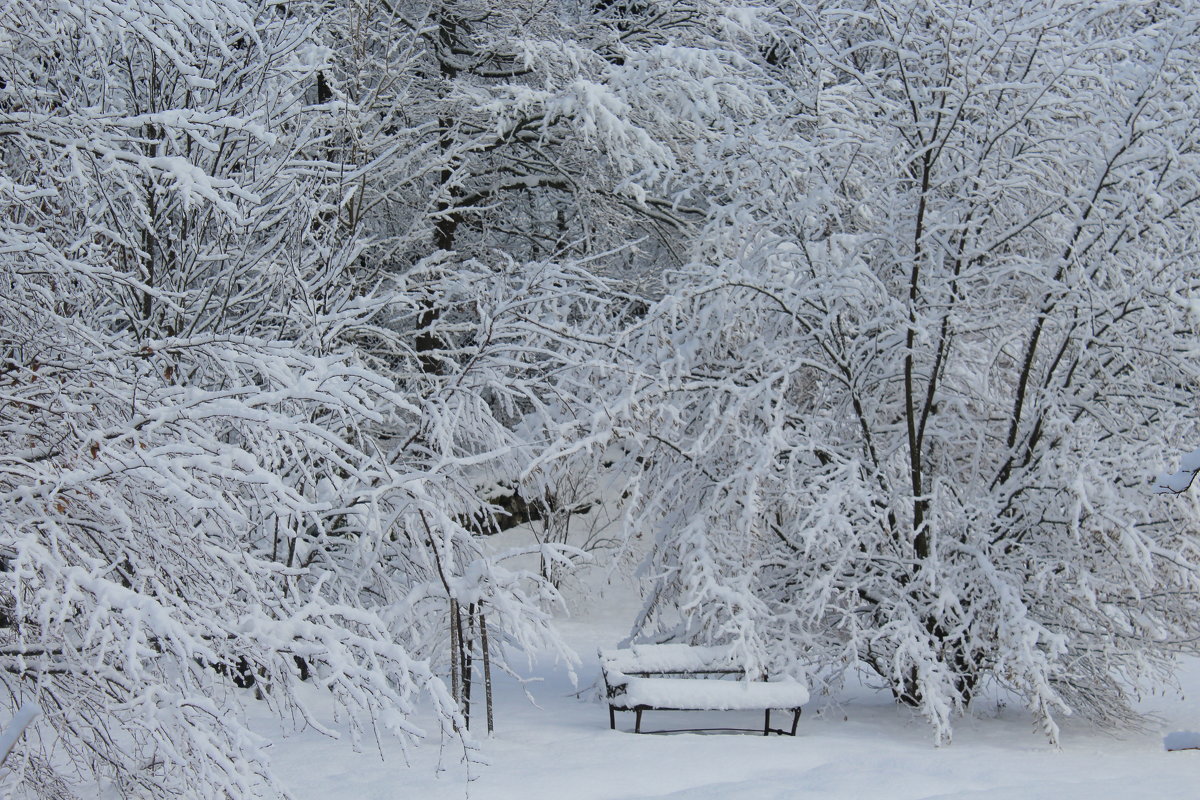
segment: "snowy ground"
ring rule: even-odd
[[[1098,800],[1106,798],[1200,798],[1200,751],[1165,752],[1162,739],[1168,731],[1200,730],[1200,663],[1191,663],[1183,678],[1186,700],[1173,693],[1146,699],[1143,708],[1161,718],[1160,730],[1116,737],[1067,720],[1060,751],[1049,748],[1020,709],[985,703],[956,725],[954,744],[936,749],[927,725],[885,696],[861,687],[839,698],[836,705],[818,696],[806,711],[796,738],[728,734],[640,736],[608,729],[607,711],[586,688],[596,677],[595,648],[617,643],[635,608],[626,591],[594,592],[562,629],[584,660],[578,689],[572,687],[563,664],[536,663],[529,672],[540,680],[530,687],[540,707],[531,706],[514,680],[497,680],[497,733],[483,744],[491,765],[477,768],[470,782],[452,749],[440,754],[436,744],[413,750],[408,766],[399,751],[354,753],[348,745],[305,732],[276,743],[274,758],[300,800],[393,800],[398,798],[500,800],[608,800],[641,798],[748,799],[819,798],[823,800],[969,798],[973,800]],[[761,715],[725,713],[713,717],[714,724],[755,726]],[[647,713],[646,726],[683,724],[681,715]],[[632,728],[632,714],[618,715],[618,727]]]

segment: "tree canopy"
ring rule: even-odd
[[[314,725],[305,682],[335,699],[349,735],[443,740],[475,762],[462,680],[482,637],[500,670],[521,650],[547,649],[574,660],[553,626],[561,580],[599,544],[563,528],[509,552],[489,546],[495,530],[540,515],[546,526],[606,502],[628,541],[649,533],[645,605],[631,632],[647,640],[726,644],[773,671],[834,687],[851,670],[865,671],[928,718],[938,741],[949,741],[955,715],[992,684],[1016,693],[1055,741],[1058,717],[1076,712],[1105,725],[1130,724],[1138,687],[1161,684],[1200,638],[1200,564],[1193,497],[1154,495],[1153,475],[1197,436],[1200,16],[1188,4],[1059,2],[663,0],[539,3],[226,0],[10,0],[0,11],[0,680],[10,712],[32,700],[43,709],[9,760],[7,782],[30,797],[74,797],[103,782],[129,797],[240,797],[284,792],[242,710],[251,702]],[[412,714],[419,703],[434,707],[441,730],[420,730]]]

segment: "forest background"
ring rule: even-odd
[[[71,797],[101,783],[126,796],[242,797],[285,791],[240,709],[252,704],[320,726],[304,690],[313,685],[331,697],[349,734],[439,739],[411,722],[421,703],[439,715],[441,739],[474,760],[480,746],[463,719],[463,670],[487,651],[497,670],[519,670],[518,653],[546,649],[574,657],[553,624],[562,581],[589,559],[631,569],[638,552],[646,598],[630,636],[733,645],[747,661],[833,692],[847,673],[865,670],[927,719],[939,743],[985,685],[1017,695],[1052,742],[1068,712],[1107,727],[1137,724],[1132,697],[1163,684],[1200,639],[1196,499],[1156,494],[1153,475],[1197,439],[1200,14],[1190,2],[747,0],[615,0],[490,3],[471,0],[5,0],[0,10],[0,693],[9,711],[34,702],[41,710],[8,762],[10,788],[34,797]],[[570,522],[602,503],[619,516],[619,535],[588,536]],[[500,553],[484,545],[493,532],[532,519],[529,543]]]

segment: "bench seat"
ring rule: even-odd
[[[772,682],[656,677],[626,677],[625,692],[613,697],[613,705],[619,710],[632,710],[639,706],[656,709],[734,711],[742,710],[793,709],[805,705],[809,700],[809,692],[804,685],[793,682]],[[619,681],[611,675],[610,680]]]

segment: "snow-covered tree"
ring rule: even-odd
[[[395,379],[417,360],[390,322],[420,306],[385,274],[364,275],[355,188],[362,175],[327,122],[333,100],[320,97],[327,56],[314,19],[275,3],[197,0],[183,3],[9,3],[0,12],[0,162],[0,321],[0,551],[4,599],[0,633],[0,677],[12,708],[33,699],[45,712],[19,746],[13,776],[34,797],[69,796],[74,787],[97,783],[137,796],[246,797],[279,790],[260,740],[245,728],[242,701],[258,697],[284,717],[323,727],[298,688],[306,679],[335,697],[350,735],[427,736],[408,719],[419,696],[433,703],[444,734],[473,748],[442,671],[447,601],[485,602],[496,639],[519,645],[557,647],[543,606],[557,597],[537,576],[503,569],[469,534],[482,505],[463,473],[506,458],[513,444],[488,405],[485,366],[493,354],[484,337],[453,385],[416,397]],[[520,326],[520,317],[492,308],[506,301],[541,322],[564,294],[555,271],[517,280],[530,293],[516,301],[505,294],[514,282],[462,277],[462,302],[473,302],[497,339],[510,342],[495,318]]]
[[[948,735],[950,717],[990,680],[1020,692],[1053,737],[1055,713],[1076,709],[1102,720],[1129,719],[1128,691],[1197,637],[1195,503],[1150,499],[1138,466],[1197,433],[1189,415],[1196,369],[1197,18],[1165,4],[750,2],[734,7],[705,0],[567,3],[70,0],[10,0],[0,11],[0,671],[11,712],[28,700],[43,709],[6,764],[27,793],[46,797],[100,784],[127,795],[239,797],[281,791],[241,711],[250,699],[317,726],[302,681],[333,694],[348,733],[421,738],[410,713],[424,697],[444,735],[473,752],[464,714],[472,656],[491,643],[567,651],[549,625],[557,578],[582,554],[559,532],[530,543],[543,573],[510,568],[482,539],[502,524],[497,490],[561,516],[598,496],[597,476],[636,472],[624,491],[629,522],[658,532],[642,633],[738,641],[749,656],[789,670],[867,667]]]
[[[990,681],[1018,693],[1053,740],[1056,715],[1078,712],[1107,724],[1131,720],[1130,699],[1139,686],[1169,674],[1174,654],[1196,648],[1200,576],[1194,503],[1165,504],[1152,495],[1145,467],[1174,442],[1194,439],[1198,137],[1195,114],[1200,22],[1191,10],[1159,4],[1021,3],[823,3],[780,4],[775,18],[780,45],[768,61],[783,87],[769,145],[737,164],[777,191],[734,197],[712,216],[706,266],[682,273],[632,347],[644,353],[646,394],[624,404],[640,420],[647,468],[637,492],[643,524],[659,531],[643,632],[737,640],[759,659],[818,674],[863,667],[932,720],[939,739],[949,738],[952,716]]]
[[[489,268],[500,286],[515,272],[529,272],[546,288],[555,269],[556,293],[576,298],[529,330],[557,335],[546,343],[540,375],[523,368],[496,381],[538,401],[493,405],[537,467],[497,470],[482,491],[502,505],[554,517],[570,513],[562,487],[571,482],[582,496],[592,496],[590,469],[569,466],[595,460],[598,450],[574,450],[570,460],[539,453],[542,444],[567,447],[571,437],[558,428],[591,419],[595,385],[568,384],[581,376],[562,367],[614,361],[604,328],[617,328],[646,303],[637,293],[659,290],[662,270],[685,260],[688,240],[709,201],[708,184],[727,136],[725,116],[756,114],[761,99],[741,86],[741,56],[721,42],[722,26],[738,27],[719,4],[695,2],[636,4],[492,4],[447,0],[436,3],[347,4],[317,14],[330,42],[329,68],[321,73],[327,128],[355,169],[353,217],[372,238],[359,263],[362,274],[394,277],[415,302],[392,317],[392,327],[420,358],[397,369],[399,381],[414,398],[434,398],[461,385],[460,372],[476,369],[480,335],[488,324],[473,305]],[[597,272],[620,281],[602,286],[586,273]]]

